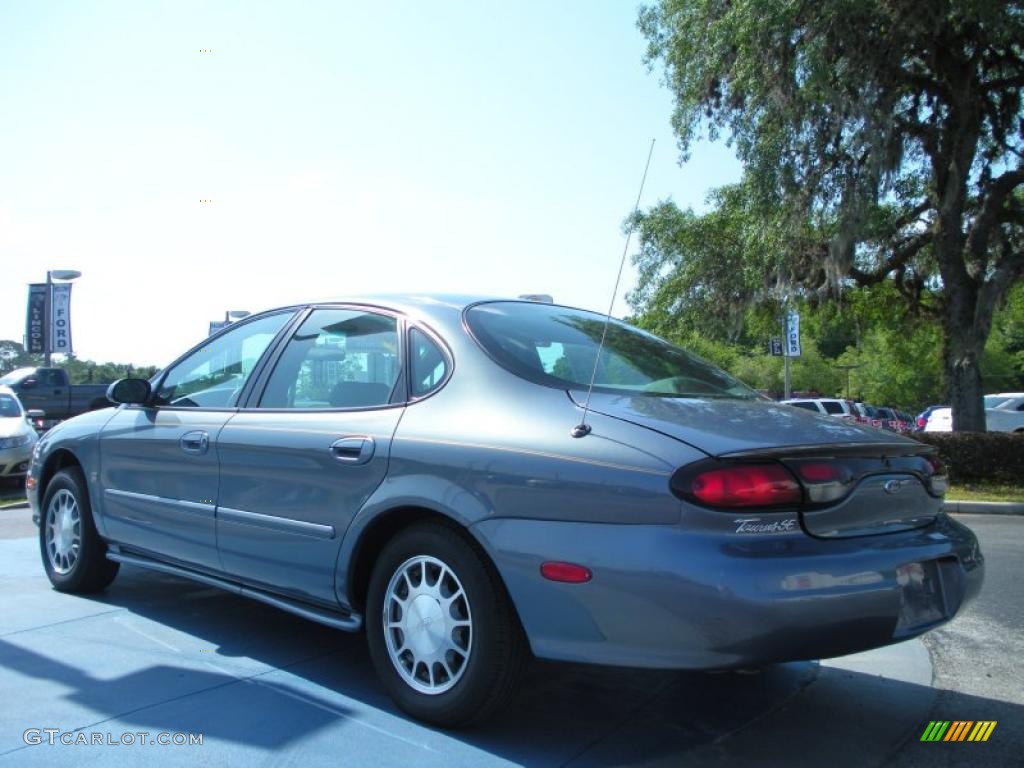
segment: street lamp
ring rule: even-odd
[[[846,399],[850,401],[850,370],[861,367],[861,364],[835,364],[834,367],[845,372],[846,386]]]
[[[53,280],[70,281],[81,277],[82,272],[75,270],[47,270],[45,305],[46,341],[44,350],[45,358],[45,367],[51,367],[52,361],[52,290]]]

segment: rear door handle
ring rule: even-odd
[[[179,444],[182,450],[188,453],[197,454],[205,454],[209,446],[209,436],[207,432],[202,430],[196,430],[183,434],[179,441]]]
[[[339,439],[330,446],[330,450],[334,459],[345,464],[364,464],[370,461],[373,456],[375,448],[375,443],[372,437],[364,436],[353,436]]]

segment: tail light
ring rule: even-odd
[[[947,489],[947,470],[937,456],[918,454],[881,456],[868,450],[859,454],[735,461],[708,459],[681,468],[671,477],[670,486],[675,495],[689,502],[716,509],[814,509],[832,505],[849,496],[862,480],[869,477],[899,475],[916,478],[932,496],[941,497]]]
[[[948,475],[947,470],[943,462],[937,456],[931,455],[926,457],[927,463],[931,470],[929,477],[929,485],[931,493],[937,496],[942,495],[948,490]]]
[[[838,500],[848,493],[855,477],[848,467],[835,461],[813,460],[791,461],[790,466],[795,470],[806,492],[808,502],[815,504],[827,503]]]
[[[682,495],[706,506],[728,508],[793,506],[802,501],[802,492],[798,481],[783,465],[776,463],[758,464],[735,464],[708,468],[673,481],[675,490]]]
[[[927,424],[927,419],[919,416],[916,420],[917,428],[923,429]]]

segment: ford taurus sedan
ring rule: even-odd
[[[58,591],[102,590],[125,563],[194,579],[346,631],[365,630],[373,663],[385,687],[402,710],[431,723],[454,727],[488,716],[510,696],[529,657],[634,667],[720,669],[847,654],[910,638],[949,620],[981,587],[984,561],[972,532],[942,512],[945,472],[928,445],[769,401],[720,370],[646,332],[590,312],[532,301],[412,296],[318,303],[270,310],[231,325],[178,358],[152,380],[123,379],[107,395],[118,407],[76,417],[48,432],[35,449],[26,486],[38,526],[43,568]]]

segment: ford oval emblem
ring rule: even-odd
[[[884,483],[883,488],[886,493],[891,494],[895,494],[900,491],[904,484],[904,480],[893,479]]]

